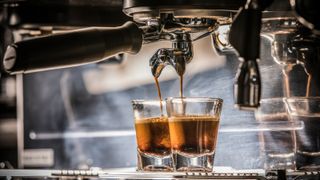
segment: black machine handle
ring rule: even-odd
[[[141,49],[142,43],[142,32],[134,22],[128,22],[121,26],[110,28],[89,28],[77,30],[70,32],[58,34],[42,37],[21,41],[11,45],[7,49],[3,61],[3,66],[5,70],[11,74],[22,73],[27,73],[70,67],[102,61],[108,57],[121,53],[137,53]]]

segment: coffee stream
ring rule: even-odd
[[[183,98],[183,75],[180,75],[180,97]]]
[[[155,82],[157,89],[159,99],[160,103],[160,111],[162,117],[163,115],[163,109],[162,98],[161,91],[158,79],[157,77],[154,77]]]
[[[155,82],[158,94],[158,96],[160,103],[160,111],[162,117],[163,115],[163,109],[162,98],[161,91],[158,78],[156,77],[154,77]],[[180,77],[180,97],[183,98],[183,75],[178,76]]]
[[[312,78],[311,74],[308,74],[308,78],[306,92],[306,97],[309,97],[310,93],[311,80]]]

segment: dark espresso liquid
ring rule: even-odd
[[[213,117],[209,116],[183,116],[179,117],[169,117],[169,123],[171,144],[174,151],[179,152],[192,154],[207,153],[212,153],[215,149],[216,142],[218,130],[219,122],[218,118]]]
[[[183,95],[183,75],[181,75],[180,78],[180,96],[182,99]]]
[[[163,109],[162,98],[161,91],[158,79],[159,78],[155,77],[154,78],[156,85],[159,99],[160,103],[160,108],[161,116],[163,116]]]
[[[138,148],[140,152],[146,153],[158,156],[165,156],[170,154],[171,152],[170,136],[169,133],[168,118],[166,117],[158,117],[156,118],[149,118],[137,120],[135,121],[136,135],[137,140]]]

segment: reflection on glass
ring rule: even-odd
[[[203,171],[210,172],[212,171],[217,139],[220,116],[222,101],[221,99],[205,98],[170,98],[166,100],[169,122],[169,126],[171,143],[176,171]]]
[[[173,171],[173,164],[172,160],[170,138],[169,131],[168,120],[167,116],[163,114],[162,104],[165,103],[158,100],[136,100],[132,102],[135,121],[136,138],[138,147],[137,146],[138,156],[138,171]]]
[[[261,153],[265,162],[265,169],[295,169],[294,150],[294,130],[293,132],[294,127],[290,128],[273,130],[269,131],[264,131],[259,133]],[[285,104],[283,98],[273,98],[271,99],[265,99],[261,100],[259,109],[255,113],[256,120],[260,122],[261,126],[268,126],[268,124],[281,123],[287,123],[288,127],[292,125],[289,121]]]
[[[285,99],[288,107],[290,118],[294,121],[300,121],[304,122],[304,129],[300,130],[296,130],[296,161],[298,169],[315,169],[320,170],[320,97],[311,97],[307,98],[303,97],[297,97],[295,98],[291,98]]]

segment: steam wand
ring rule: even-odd
[[[260,74],[257,62],[259,58],[260,38],[261,25],[262,11],[273,2],[270,0],[263,1],[261,0],[248,0],[246,4],[242,7],[240,9],[233,22],[230,30],[229,39],[231,44],[237,51],[240,57],[239,59],[242,61],[239,66],[239,69],[236,77],[236,81],[234,86],[234,90],[235,104],[239,109],[252,110],[256,109],[259,105],[260,100],[261,96],[261,85]]]

